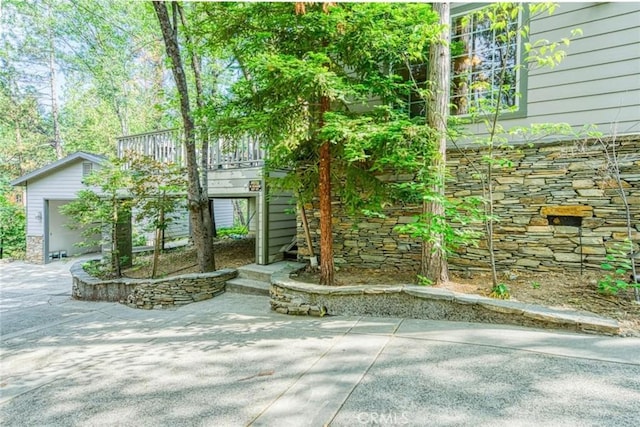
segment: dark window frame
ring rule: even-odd
[[[500,111],[499,116],[502,119],[506,119],[523,118],[527,116],[527,103],[528,75],[525,58],[524,45],[528,40],[528,38],[518,34],[515,45],[516,49],[514,63],[516,77],[515,92],[514,90],[515,105],[517,105],[517,110],[506,110]],[[491,3],[474,3],[453,7],[451,14],[451,22],[452,30],[454,20],[463,16],[471,14],[491,5]],[[517,25],[520,27],[529,21],[529,9],[525,3],[518,17]],[[452,117],[463,118],[471,118],[472,114],[451,114]],[[451,79],[453,83],[455,77],[453,65]],[[449,98],[451,103],[452,96],[450,91]]]
[[[516,81],[514,93],[515,104],[518,108],[515,110],[504,109],[498,116],[502,119],[511,119],[527,117],[527,106],[528,72],[525,63],[525,58],[524,45],[529,39],[518,34],[518,39],[515,44],[516,48],[514,67],[516,67]],[[406,101],[408,110],[410,117],[424,117],[426,113],[426,101],[416,94],[416,90],[412,87]],[[411,65],[411,71],[404,69],[398,72],[406,81],[409,81],[410,72],[420,88],[424,88],[424,83],[428,74],[428,64],[422,63]],[[451,19],[452,24],[456,18],[473,13],[485,7],[490,6],[490,3],[475,3],[454,7],[452,8]],[[518,18],[518,27],[529,20],[529,9],[525,4]],[[451,114],[452,117],[464,119],[472,119],[476,117],[468,114]],[[449,87],[449,99],[450,105],[452,99],[451,86]],[[454,69],[452,64],[451,79],[452,83],[454,79]],[[478,121],[482,120],[482,112],[476,116]]]

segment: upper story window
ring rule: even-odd
[[[452,17],[451,42],[452,70],[450,91],[451,115],[464,115],[489,111],[493,111],[497,108],[501,111],[512,111],[518,108],[520,74],[519,67],[520,41],[519,30],[521,16],[520,7],[515,3],[502,3],[491,7],[491,15],[488,8],[479,9]],[[497,15],[497,20],[492,14]]]
[[[409,92],[406,100],[409,111],[410,117],[426,117],[426,104],[423,98],[419,93],[420,90],[424,90],[426,86],[427,76],[427,64],[423,63],[411,65],[410,70],[406,67],[398,70],[398,73],[405,82],[411,82],[412,89]]]
[[[521,38],[518,31],[522,20],[521,9],[517,3],[499,3],[494,5],[453,15],[451,25],[451,60],[450,115],[457,116],[494,111],[496,107],[502,112],[518,111],[522,80],[519,65]],[[424,88],[427,77],[427,64],[413,64],[410,70],[402,70],[398,73],[407,81],[414,81],[414,87],[407,100],[411,117],[426,116],[426,105],[418,91]],[[489,10],[498,15],[500,19],[493,20]],[[503,21],[505,25],[500,25],[498,21]]]

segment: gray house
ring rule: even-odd
[[[66,157],[20,177],[11,182],[12,186],[26,186],[26,230],[27,242],[26,257],[28,261],[41,264],[57,258],[75,255],[86,252],[94,252],[99,251],[100,247],[88,248],[80,248],[75,245],[83,240],[80,230],[73,230],[68,227],[68,219],[58,211],[60,207],[75,199],[78,191],[84,188],[83,178],[101,165],[105,161],[105,157],[83,152],[77,152]]]
[[[575,130],[595,126],[602,136],[584,135],[578,138],[553,134],[531,141],[524,141],[516,136],[512,140],[518,150],[503,154],[513,160],[513,167],[497,171],[495,176],[494,213],[501,218],[494,231],[497,262],[500,269],[532,269],[536,271],[599,269],[608,250],[615,247],[630,236],[637,250],[640,239],[640,2],[585,2],[581,3],[560,3],[553,14],[530,15],[530,35],[513,40],[513,78],[521,95],[506,99],[514,110],[500,114],[500,123],[505,129],[547,123],[568,125]],[[468,147],[460,150],[452,146],[448,153],[450,173],[456,178],[449,188],[450,195],[481,194],[480,184],[468,164],[469,159],[476,159],[483,154],[478,148]],[[559,41],[575,29],[581,30],[565,50],[566,56],[556,67],[517,66],[524,63],[524,44],[538,40]],[[451,261],[457,269],[486,269],[487,248],[461,249]],[[466,54],[488,57],[489,51],[481,52],[482,24],[472,29]],[[479,5],[469,5],[451,10],[454,23],[471,8]],[[468,127],[476,135],[486,135],[486,127],[479,122]],[[458,26],[452,25],[454,38],[466,37]],[[626,203],[629,208],[631,232],[627,232]],[[486,67],[481,62],[477,67],[479,73],[486,73]],[[452,102],[458,95],[452,87]],[[526,11],[516,19],[527,19]],[[618,169],[620,182],[615,181]],[[478,75],[475,68],[470,76]]]
[[[498,123],[506,129],[546,123],[568,125],[575,130],[594,124],[603,136],[576,138],[553,133],[530,143],[515,135],[511,141],[518,149],[500,153],[514,162],[512,167],[494,170],[494,213],[499,219],[494,228],[495,253],[498,270],[566,271],[587,268],[599,269],[609,249],[624,241],[628,237],[625,198],[630,209],[631,237],[637,248],[640,243],[640,2],[591,2],[587,3],[560,3],[553,14],[532,15],[526,9],[512,17],[514,27],[531,17],[529,37],[515,37],[509,46],[501,46],[487,23],[474,17],[467,21],[462,18],[487,4],[452,4],[452,39],[460,50],[452,59],[451,115],[467,117],[471,107],[479,105],[497,92],[494,81],[499,68],[494,59],[507,49],[507,75],[516,90],[504,97]],[[335,263],[376,267],[392,265],[413,270],[420,259],[420,243],[394,231],[395,225],[410,222],[421,209],[398,206],[387,211],[386,221],[363,218],[352,219],[340,212],[334,213],[340,226],[334,230]],[[452,198],[483,195],[483,187],[477,176],[477,167],[484,168],[482,145],[457,140],[447,151],[448,169],[452,178],[447,184],[447,195]],[[556,67],[524,67],[525,43],[543,39],[553,42],[569,36],[574,28],[583,33],[573,39],[562,62]],[[469,271],[488,269],[488,248],[481,242],[480,247],[459,247],[449,260],[450,269]],[[485,137],[488,129],[481,120],[467,125],[468,132]],[[611,157],[614,148],[617,156],[621,182],[619,187],[615,179]],[[424,114],[424,103],[416,98],[411,104],[411,114]],[[309,214],[311,230],[317,229],[317,217]],[[304,234],[298,234],[299,251],[304,251]],[[367,246],[356,246],[353,241],[367,241]],[[370,227],[355,227],[367,221],[373,222]]]
[[[528,72],[524,68],[513,71],[521,97],[512,97],[511,102],[517,111],[502,115],[501,125],[508,127],[537,123],[567,123],[576,128],[588,125],[595,125],[607,135],[639,135],[640,128],[640,2],[585,2],[581,3],[560,3],[552,15],[531,16],[529,41],[519,37],[515,42],[513,57],[513,67],[524,63],[523,43],[542,39],[554,42],[569,36],[572,30],[579,29],[582,33],[573,39],[569,47],[562,47],[567,52],[564,60],[556,67],[532,67]],[[471,10],[482,6],[476,5],[452,5],[453,23]],[[463,36],[464,30],[456,33],[454,24],[453,40]],[[474,129],[478,134],[487,131],[479,124]],[[471,49],[466,54],[482,54]],[[452,92],[452,101],[457,95]],[[527,16],[519,16],[520,21]]]
[[[514,160],[514,168],[496,174],[495,214],[502,218],[495,230],[498,267],[557,271],[569,268],[598,267],[610,246],[624,239],[623,203],[605,172],[607,166],[602,147],[614,140],[624,160],[620,164],[620,171],[632,209],[633,241],[640,241],[640,10],[640,3],[561,3],[553,14],[530,15],[527,8],[513,16],[510,25],[517,26],[531,18],[529,38],[517,37],[507,46],[500,46],[486,22],[462,19],[485,4],[455,3],[452,7],[452,39],[463,50],[452,60],[451,115],[466,116],[473,105],[480,105],[496,93],[496,59],[500,49],[508,51],[507,80],[513,83],[514,90],[505,96],[499,122],[505,128],[543,123],[564,123],[575,129],[595,124],[605,137],[577,141],[554,135],[524,146]],[[304,249],[304,233],[297,228],[291,197],[285,194],[273,194],[266,185],[263,165],[264,153],[254,140],[230,142],[219,141],[211,146],[207,175],[209,198],[246,198],[249,202],[251,229],[256,232],[256,263],[266,264],[282,258],[284,250],[296,235],[300,254]],[[394,227],[411,219],[418,211],[404,207],[389,211],[384,223],[366,218],[351,219],[336,211],[338,227],[334,231],[336,264],[385,265],[412,268],[420,257],[419,243],[395,232]],[[482,187],[467,162],[481,161],[482,151],[472,146],[452,146],[448,153],[449,169],[455,180],[448,187],[449,196],[482,195]],[[130,149],[179,162],[184,157],[176,130],[119,138],[119,152]],[[542,39],[557,41],[568,36],[573,29],[581,29],[582,35],[573,40],[563,61],[556,68],[524,67],[525,42]],[[451,266],[460,269],[486,269],[487,248],[462,249],[452,257]],[[466,126],[474,135],[487,135],[487,130],[481,121]],[[410,114],[424,114],[422,99],[410,100]],[[317,230],[317,216],[310,212],[310,228]],[[376,222],[369,227],[354,227],[365,221]],[[353,245],[354,240],[367,241],[367,246]],[[413,73],[418,77],[426,71],[423,67]]]

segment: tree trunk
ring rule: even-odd
[[[172,25],[165,2],[154,1],[153,5],[161,28],[167,54],[171,61],[173,74],[179,95],[180,106],[184,129],[186,163],[188,178],[188,205],[192,229],[192,239],[196,248],[199,271],[204,272],[215,270],[215,263],[213,247],[212,227],[211,214],[207,195],[202,192],[196,154],[195,127],[190,108],[187,82],[182,63],[177,36],[177,25]]]
[[[210,203],[210,208],[212,223],[212,237],[216,238],[218,237],[217,232],[217,228],[215,216],[215,204],[214,199],[211,199],[209,203]]]
[[[55,48],[54,37],[52,31],[52,15],[51,6],[48,6],[48,15],[49,21],[48,25],[49,59],[50,90],[51,96],[53,131],[53,138],[52,145],[55,151],[57,159],[61,159],[64,157],[61,140],[59,124],[59,116],[57,96],[57,89],[56,87],[57,83],[55,67]]]
[[[15,125],[15,129],[16,145],[18,155],[18,170],[19,172],[18,177],[26,173],[23,169],[22,152],[23,149],[22,145],[22,137],[20,125],[16,119]]]
[[[324,141],[320,147],[319,174],[320,224],[320,284],[331,286],[335,285],[334,272],[332,225],[331,184],[331,178],[330,174],[331,166],[331,153],[329,141]],[[322,95],[320,105],[320,122],[319,127],[322,128],[324,124],[324,113],[329,112],[329,98]]]
[[[159,258],[161,249],[164,249],[164,228],[157,226],[155,232],[154,250],[153,255],[152,267],[152,271],[151,278],[156,278],[158,265],[159,265]],[[164,208],[161,207],[159,215],[159,219],[158,223],[164,225],[165,221]],[[165,193],[162,196],[163,200],[165,197]]]
[[[113,107],[119,122],[121,135],[125,136],[129,135],[129,131],[127,121],[125,115],[122,110],[119,103],[116,101],[113,102]]]
[[[244,206],[240,204],[243,202],[237,199],[232,199],[231,201],[234,213],[234,224],[237,223],[244,227],[248,227],[248,216],[249,215],[245,216],[244,211]]]
[[[431,172],[436,179],[432,190],[443,199],[445,188],[446,152],[448,105],[448,98],[450,79],[450,32],[449,28],[450,16],[448,3],[434,3],[433,8],[438,13],[440,24],[443,29],[439,37],[439,41],[432,43],[429,54],[429,81],[431,85],[427,107],[427,125],[436,131],[437,138],[438,152],[431,161]],[[437,284],[448,280],[448,269],[446,257],[444,238],[442,234],[438,234],[430,241],[423,241],[420,274]],[[439,201],[425,202],[423,204],[423,215],[431,221],[444,219],[445,212],[443,204]]]
[[[191,66],[194,78],[195,87],[196,103],[197,108],[200,112],[204,109],[203,98],[203,89],[200,57],[195,51],[192,40],[188,32],[185,32],[188,54],[189,52]],[[201,182],[202,192],[208,196],[208,185],[207,176],[209,164],[209,133],[206,124],[201,121],[198,126],[201,142]],[[186,28],[186,20],[182,6],[178,4],[177,8],[183,28]],[[215,226],[212,226],[212,233],[215,237]]]
[[[112,200],[112,224],[110,224],[111,230],[110,242],[111,248],[111,266],[112,272],[116,278],[120,278],[122,275],[122,273],[119,250],[117,229],[118,225],[119,204],[117,200]]]

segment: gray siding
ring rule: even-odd
[[[501,121],[505,127],[524,126],[534,123],[567,123],[576,128],[593,124],[606,134],[632,134],[640,132],[640,3],[561,3],[552,16],[534,17],[531,23],[531,40],[545,39],[555,41],[568,37],[572,29],[578,28],[583,31],[582,36],[573,40],[570,46],[565,49],[567,56],[559,66],[554,68],[535,68],[529,71],[527,80],[526,107],[526,117]],[[484,125],[478,124],[470,127],[473,132],[482,134]]]
[[[297,233],[297,226],[295,210],[296,206],[290,194],[279,194],[269,194],[268,201],[268,222],[269,226],[268,235],[268,244],[269,258],[270,262],[282,259],[283,255],[282,248],[292,242]]]
[[[234,224],[234,212],[232,203],[232,199],[214,199],[213,203],[214,207],[214,213],[216,228],[232,227]]]
[[[268,247],[269,261],[272,262],[282,259],[284,255],[283,249],[290,244],[297,234],[296,203],[291,193],[277,192],[268,191],[267,200],[268,215],[267,222],[269,227],[268,232]],[[285,171],[275,171],[270,173],[270,177],[279,178],[284,177]]]
[[[176,210],[171,216],[172,220],[165,231],[165,239],[174,240],[189,237],[189,214],[186,206],[182,206],[181,208]]]
[[[226,197],[254,195],[261,192],[249,192],[249,181],[256,180],[262,180],[262,167],[256,168],[248,168],[230,169],[210,170],[208,173],[208,183],[209,197],[213,198],[220,197]]]
[[[581,28],[583,35],[574,40],[566,50],[568,57],[555,69],[543,68],[532,70],[529,74],[528,89],[527,122],[566,122],[575,127],[593,124],[609,134],[614,123],[619,134],[640,132],[638,121],[640,114],[640,3],[563,3],[553,15],[534,20],[531,24],[531,39],[559,40],[575,28]]]
[[[78,160],[64,168],[40,177],[27,183],[27,235],[35,235],[42,236],[44,232],[44,213],[45,209],[44,200],[71,200],[76,199],[76,195],[79,190],[86,188],[82,183],[82,160]],[[38,213],[43,217],[40,221],[37,217]],[[99,167],[96,163],[93,168]]]

